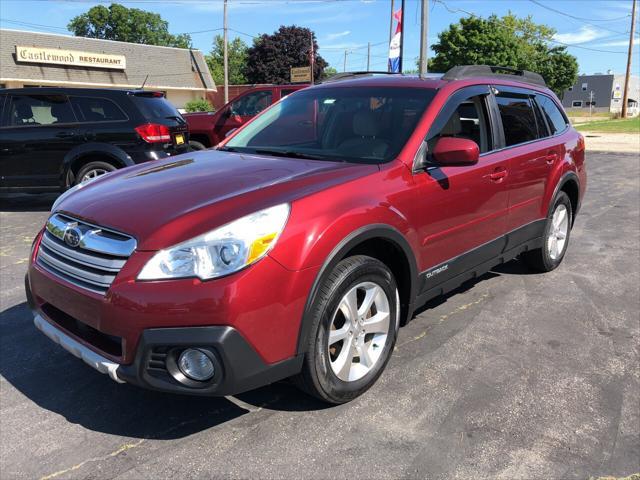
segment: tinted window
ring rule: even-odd
[[[182,118],[181,115],[175,107],[163,97],[156,97],[151,94],[145,95],[136,94],[131,97],[136,106],[145,118],[158,119],[169,119]]]
[[[519,144],[534,140],[538,138],[537,126],[533,107],[530,99],[527,95],[517,94],[509,92],[502,92],[497,95],[496,98],[503,126],[505,138],[505,145],[510,146]]]
[[[434,96],[434,90],[403,88],[362,88],[337,87],[303,90],[285,99],[244,127],[225,146],[241,152],[271,153],[322,159],[374,163],[390,160],[396,156],[414,130],[425,109]]]
[[[13,98],[9,112],[9,124],[13,126],[46,125],[65,123],[74,123],[76,120],[67,97],[62,95],[15,95]]]
[[[128,120],[123,111],[113,102],[107,99],[103,98],[77,97],[71,97],[71,102],[77,114],[80,121],[89,122],[112,121],[117,121]]]
[[[459,103],[448,117],[446,122],[442,123],[443,127],[435,131],[430,131],[427,138],[428,152],[432,152],[438,139],[445,137],[449,137],[464,138],[472,140],[478,145],[481,153],[487,152],[493,149],[492,143],[492,139],[486,106],[484,100],[484,96],[472,96]],[[441,124],[439,119],[433,125]]]
[[[542,111],[542,112],[546,119],[551,131],[551,135],[564,131],[567,125],[567,120],[554,101],[547,97],[542,95],[537,95],[536,100]]]
[[[259,91],[247,94],[234,101],[231,106],[232,114],[242,116],[254,116],[272,104],[272,94],[271,90],[266,90],[264,91]]]
[[[282,89],[281,92],[281,98],[283,98],[290,94],[296,92],[294,91],[298,91],[295,89]]]

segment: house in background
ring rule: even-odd
[[[619,114],[622,108],[624,85],[624,75],[615,75],[610,70],[607,74],[579,75],[575,84],[567,89],[562,96],[562,103],[568,113],[587,110],[591,107],[594,113],[601,112]],[[628,116],[637,116],[640,112],[640,77],[632,75],[629,83],[628,106]]]
[[[168,100],[181,110],[188,101],[210,97],[217,90],[202,52],[198,50],[147,45],[54,34],[4,29],[0,29],[0,88],[17,88],[30,86],[133,89],[140,88],[144,83],[144,89],[163,91]]]

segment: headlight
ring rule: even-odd
[[[289,204],[281,204],[246,216],[200,236],[156,253],[147,263],[138,276],[138,280],[157,280],[177,278],[198,277],[203,280],[219,277],[233,273],[255,262],[264,256],[275,244],[286,223],[290,209]]]

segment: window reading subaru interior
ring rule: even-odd
[[[305,90],[292,97],[286,98],[249,124],[226,143],[224,150],[250,153],[279,155],[295,157],[369,163],[387,162],[395,157],[403,147],[434,95],[434,90],[389,88],[354,88],[344,87]]]

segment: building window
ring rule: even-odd
[[[572,103],[572,107],[582,107],[583,103],[582,101],[573,101]]]
[[[568,89],[568,91],[573,91],[573,86],[570,86]]]
[[[588,87],[588,84],[586,83],[582,83],[582,91],[586,91]]]

